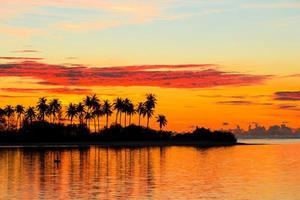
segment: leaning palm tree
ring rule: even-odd
[[[45,97],[41,97],[43,98],[40,98],[38,102],[36,108],[37,106],[38,114],[38,118],[43,121],[45,121],[45,117],[47,113],[48,107],[47,103],[47,99]]]
[[[138,113],[139,117],[138,125],[140,126],[141,122],[141,116],[144,115],[145,111],[145,107],[143,102],[139,102],[137,106],[136,112]]]
[[[78,113],[77,114],[77,109],[75,108],[77,108],[75,104],[71,103],[67,106],[66,115],[70,120],[71,125],[73,124],[73,120],[75,116],[76,117]]]
[[[52,123],[55,123],[55,118],[56,120],[57,116],[61,110],[62,108],[61,101],[60,103],[59,99],[53,99],[49,102],[48,111],[49,109],[50,118],[50,120],[52,115]]]
[[[112,111],[112,106],[110,102],[108,101],[110,100],[104,100],[103,106],[102,111],[103,109],[103,114],[107,115],[106,116],[106,128],[108,128],[108,119],[110,115],[111,117]]]
[[[22,115],[24,114],[25,110],[24,111],[24,106],[20,105],[18,105],[16,106],[17,120],[17,128],[22,126]]]
[[[167,120],[165,116],[163,115],[159,115],[156,117],[157,121],[155,121],[159,123],[160,130],[162,130],[163,127],[167,125]]]
[[[91,95],[91,102],[93,111],[94,111],[100,107],[101,107],[99,98],[96,96],[96,95],[95,93],[92,97]],[[97,126],[96,121],[97,115],[96,117],[95,113],[92,112],[92,117],[94,121],[94,129],[96,133]]]
[[[36,114],[35,109],[34,107],[28,107],[26,111],[25,112],[25,119],[31,123],[32,123],[35,118],[36,118]]]
[[[120,124],[121,122],[121,115],[123,104],[123,99],[119,97],[117,98],[116,98],[113,104],[113,109],[116,110],[116,117],[115,124],[117,124],[118,116],[120,113]]]
[[[11,105],[7,105],[4,109],[5,113],[5,115],[7,118],[7,128],[9,131],[11,118],[13,116],[15,111],[13,107]]]
[[[145,111],[144,116],[147,116],[147,128],[149,128],[149,121],[151,117],[152,117],[154,113],[154,109],[157,103],[157,100],[155,95],[153,94],[147,94],[146,96],[146,100],[144,104],[145,108]]]

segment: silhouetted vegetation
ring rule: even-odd
[[[101,101],[96,94],[90,96],[86,96],[83,101],[77,104],[71,103],[63,109],[62,102],[58,99],[53,99],[49,101],[44,97],[40,98],[35,107],[31,106],[27,108],[19,104],[14,108],[11,104],[2,109],[0,107],[0,142],[16,142],[20,143],[27,142],[39,142],[43,143],[52,142],[85,142],[128,141],[209,141],[214,142],[237,143],[233,134],[224,132],[216,131],[213,132],[208,129],[198,128],[191,133],[177,134],[173,132],[161,130],[167,125],[167,120],[166,116],[161,114],[157,115],[156,120],[160,129],[159,131],[150,128],[150,120],[154,115],[157,99],[154,94],[147,94],[145,102],[139,102],[136,107],[133,102],[127,98],[124,99],[119,97],[112,103],[108,100]],[[136,113],[138,116],[138,125],[134,125],[132,118]],[[115,111],[115,121],[109,125],[109,119]],[[146,118],[146,127],[141,126],[143,118]],[[100,123],[106,124],[101,128]]]

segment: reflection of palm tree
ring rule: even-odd
[[[159,123],[160,130],[162,130],[163,127],[167,125],[167,120],[165,116],[163,115],[159,115],[156,117],[157,121],[155,121]]]
[[[25,110],[24,111],[24,106],[20,105],[18,105],[16,106],[17,120],[17,128],[22,126],[22,115],[24,114]]]
[[[137,110],[136,110],[139,116],[139,120],[138,124],[140,127],[141,121],[141,116],[144,115],[145,111],[145,107],[143,102],[139,102],[137,106]]]
[[[106,116],[106,128],[108,128],[108,119],[110,115],[111,117],[112,111],[112,106],[109,101],[110,100],[105,100],[103,106],[103,114],[107,115]]]
[[[145,108],[145,112],[144,115],[147,116],[147,129],[149,126],[149,119],[153,116],[154,112],[154,109],[157,103],[157,100],[154,94],[147,94],[146,96],[146,100],[144,104]]]
[[[116,113],[116,118],[115,122],[117,125],[118,116],[120,113],[120,125],[121,123],[121,115],[123,104],[123,99],[119,97],[114,101],[113,106],[114,110],[118,111]]]
[[[83,120],[85,111],[85,109],[84,105],[80,102],[79,102],[76,109],[77,109],[77,111],[79,119],[79,123],[82,125],[83,124]]]
[[[48,108],[47,101],[48,100],[44,97],[40,98],[37,104],[37,109],[39,113],[38,114],[39,119],[43,121],[45,120],[45,116]]]
[[[36,113],[34,107],[28,107],[28,108],[25,112],[25,117],[27,121],[29,120],[31,124],[32,122],[36,117]]]
[[[7,118],[7,129],[11,128],[10,127],[10,122],[11,118],[14,114],[15,110],[14,109],[11,105],[7,105],[4,110],[5,112],[5,114]]]
[[[52,116],[52,121],[54,124],[57,115],[61,110],[62,108],[61,103],[58,99],[54,99],[50,101],[49,104],[48,108],[50,116],[50,121],[51,119],[51,114]]]
[[[76,118],[77,114],[77,106],[74,104],[72,103],[71,102],[67,108],[66,112],[66,116],[70,119],[71,125],[73,124],[73,120],[75,116]]]

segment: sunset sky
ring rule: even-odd
[[[300,0],[132,0],[42,0],[0,0],[0,106],[11,104],[35,105],[38,97],[45,96],[49,98],[59,97],[66,106],[70,101],[77,102],[82,100],[85,95],[95,93],[102,99],[114,100],[116,96],[129,97],[136,103],[145,98],[145,93],[157,94],[158,104],[155,114],[165,114],[169,122],[166,129],[179,131],[192,129],[197,125],[215,129],[224,128],[232,128],[238,125],[244,128],[253,123],[268,125],[286,123],[293,128],[300,127]],[[152,119],[152,126],[157,127]]]

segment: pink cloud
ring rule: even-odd
[[[268,76],[228,72],[217,70],[216,65],[208,64],[171,65],[143,65],[139,66],[107,67],[103,68],[95,67],[87,67],[83,66],[77,67],[68,67],[60,65],[53,65],[31,61],[29,61],[11,64],[0,64],[0,77],[11,76],[26,77],[30,77],[43,81],[39,84],[48,85],[75,86],[154,86],[168,88],[201,88],[223,86],[238,86],[260,84],[270,77]]]

